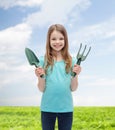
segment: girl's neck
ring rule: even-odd
[[[63,59],[61,52],[57,52],[56,54],[56,58],[55,56],[54,59],[56,61],[62,61]]]

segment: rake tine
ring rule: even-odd
[[[81,42],[80,46],[77,56],[78,59],[79,57],[82,46],[82,44]]]
[[[85,47],[81,55],[82,58],[86,49],[87,44],[86,46],[85,44]]]
[[[89,53],[91,49],[91,47],[90,47],[84,59],[85,60]]]

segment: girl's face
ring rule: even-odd
[[[65,42],[63,34],[58,31],[55,30],[51,33],[50,38],[50,45],[53,50],[58,52],[62,50],[65,44]]]

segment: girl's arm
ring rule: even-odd
[[[37,85],[40,91],[43,92],[45,91],[45,79],[40,77],[41,75],[45,75],[45,72],[43,68],[39,67],[35,69],[35,73],[38,78],[38,85]]]
[[[76,76],[71,79],[71,91],[75,91],[78,87],[78,75],[79,75],[81,71],[81,67],[79,65],[75,64],[73,68],[73,72],[77,73],[76,74]]]

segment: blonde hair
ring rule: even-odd
[[[61,51],[62,56],[65,63],[66,64],[65,69],[66,73],[69,73],[71,69],[72,61],[72,59],[68,51],[68,38],[66,30],[67,29],[63,28],[65,27],[59,24],[55,24],[51,26],[50,26],[48,30],[46,43],[46,47],[45,62],[45,69],[47,74],[47,70],[50,65],[53,70],[54,61],[53,57],[55,56],[56,58],[56,55],[54,51],[52,49],[50,45],[50,38],[51,34],[54,30],[58,31],[64,36],[65,44],[62,50]]]

